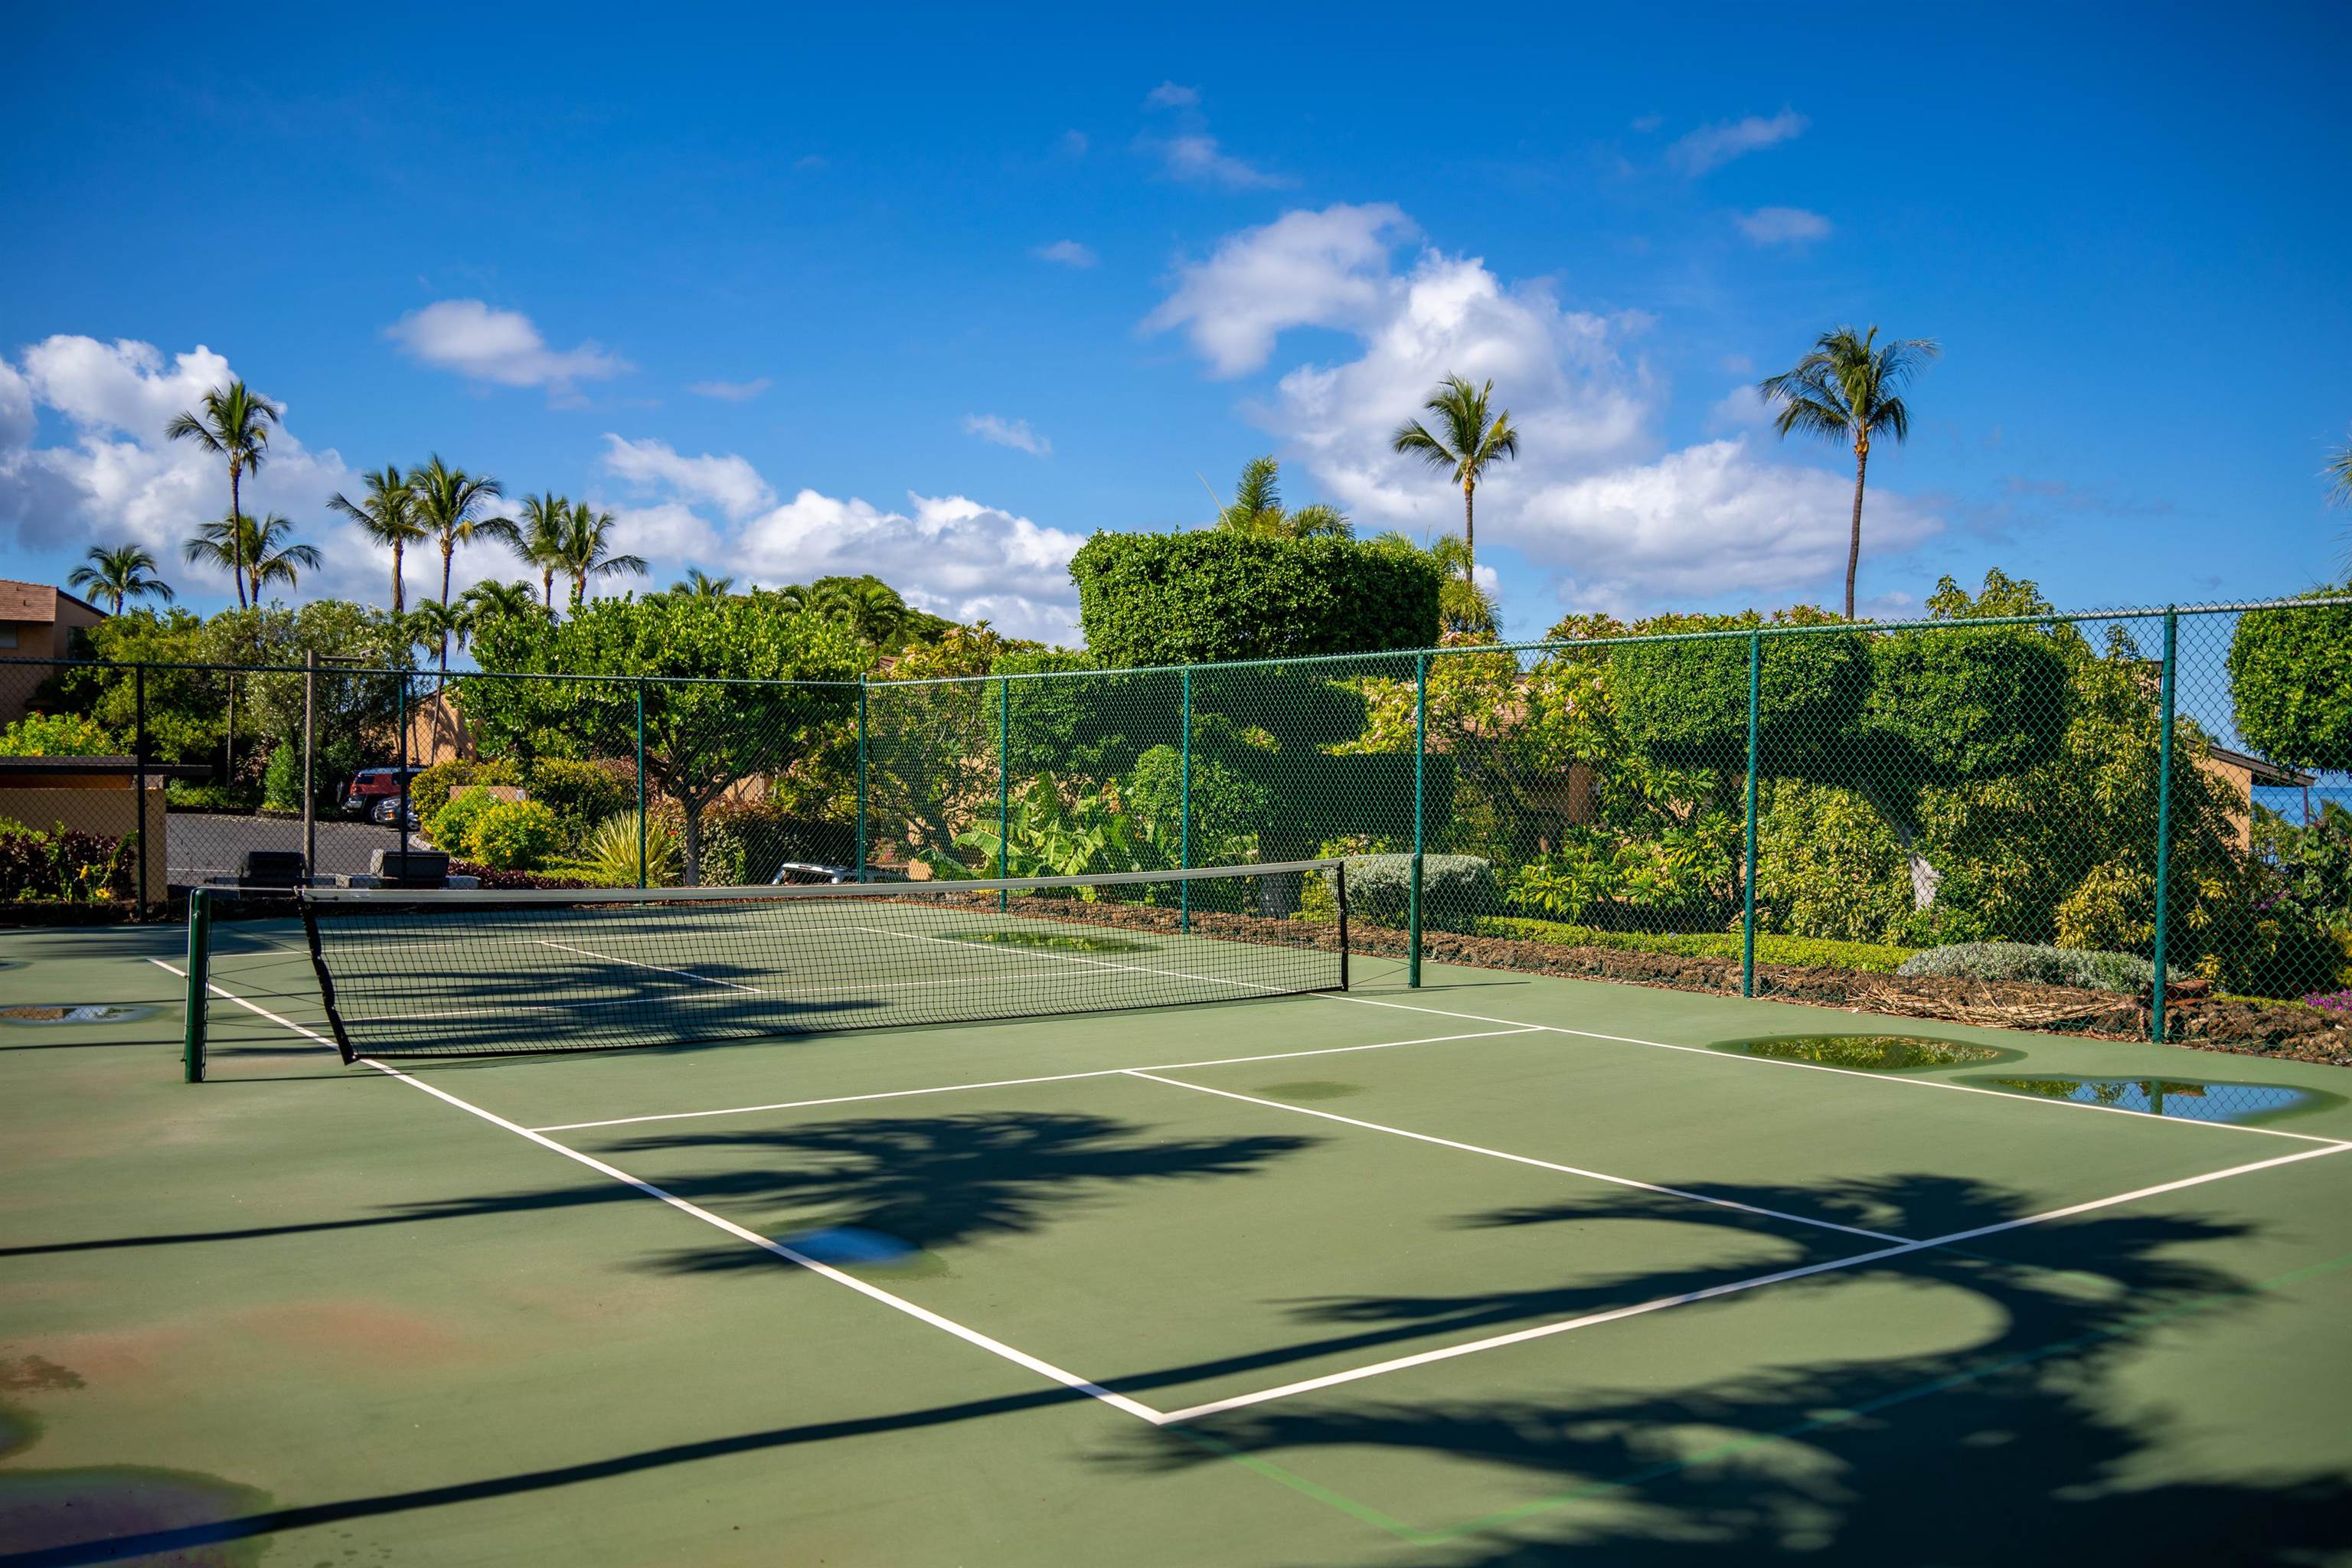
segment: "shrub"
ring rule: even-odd
[[[6,818],[0,818],[0,900],[88,902],[131,896],[134,890],[136,835],[115,838],[56,826],[47,833]]]
[[[1082,622],[1090,656],[1104,665],[1130,667],[1428,647],[1436,641],[1441,573],[1425,556],[1338,539],[1286,540],[1219,530],[1165,534],[1096,532],[1073,558],[1069,571],[1080,592]]]
[[[455,791],[466,785],[515,785],[520,781],[513,763],[505,760],[452,759],[425,767],[410,782],[410,805],[421,821],[428,823],[448,803]],[[436,835],[436,843],[444,842]]]
[[[532,870],[543,864],[562,845],[561,828],[553,813],[536,801],[495,801],[472,817],[463,840],[467,858],[494,870]]]
[[[2126,953],[2063,948],[2042,944],[1988,942],[1961,943],[1925,950],[1906,960],[1896,973],[1907,976],[1939,976],[2054,985],[2130,994],[2152,988],[2153,962]]]
[[[173,779],[166,784],[166,799],[170,809],[189,811],[224,811],[243,813],[251,811],[257,803],[250,787]]]
[[[699,881],[706,885],[764,884],[772,880],[782,863],[794,861],[849,866],[856,856],[856,825],[796,816],[772,801],[715,806],[702,815]]]
[[[636,813],[625,812],[607,817],[590,832],[576,856],[553,867],[558,873],[597,887],[631,887],[638,884],[640,836]],[[657,815],[647,817],[644,837],[645,886],[673,887],[679,879],[680,858],[677,830],[669,821]]]
[[[1616,931],[1554,921],[1503,917],[1479,922],[1478,934],[1556,943],[1696,957],[1740,958],[1743,939],[1739,931],[1704,933],[1654,933]],[[1759,962],[1784,965],[1835,968],[1866,973],[1895,973],[1914,950],[1886,944],[1758,933],[1756,955]]]
[[[63,757],[115,755],[127,752],[129,748],[113,739],[95,719],[80,714],[30,714],[0,729],[0,755]]]
[[[299,744],[280,741],[269,752],[263,774],[263,806],[268,809],[298,812],[301,809],[301,755]]]
[[[625,764],[609,764],[541,755],[531,763],[523,781],[529,798],[548,807],[555,815],[566,844],[577,843],[610,816],[626,811],[634,815],[636,795],[634,769]]]
[[[1423,857],[1422,912],[1424,930],[1471,931],[1496,911],[1498,901],[1492,868],[1487,860],[1473,856],[1428,854]],[[1377,925],[1404,930],[1408,923],[1412,857],[1408,854],[1380,854],[1348,858],[1346,870],[1351,917]],[[1301,909],[1310,919],[1330,905],[1330,896],[1318,879],[1314,886],[1320,895]]]
[[[467,853],[470,830],[477,818],[499,803],[485,787],[474,786],[457,795],[424,820],[425,831],[435,846],[454,857]]]
[[[2237,731],[2252,748],[2273,760],[2302,767],[2335,770],[2352,767],[2352,606],[2247,611],[2238,621],[2227,661]]]

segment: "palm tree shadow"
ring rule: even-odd
[[[2252,1283],[2188,1255],[2191,1248],[2250,1237],[2257,1227],[2205,1217],[2111,1210],[2056,1226],[2014,1230],[1974,1245],[1908,1254],[1765,1289],[1824,1296],[1872,1278],[1974,1297],[1950,1321],[1994,1325],[1963,1346],[1883,1355],[1857,1353],[1762,1365],[1734,1378],[1698,1382],[1657,1365],[1626,1367],[1619,1386],[1559,1396],[1403,1403],[1373,1382],[1136,1436],[1104,1462],[1151,1471],[1183,1469],[1234,1454],[1297,1465],[1320,1451],[1395,1450],[1518,1474],[1522,1502],[1482,1521],[1425,1521],[1426,1562],[1464,1568],[1577,1559],[1671,1568],[1686,1562],[1937,1563],[2137,1561],[2301,1563],[2352,1543],[2352,1477],[2327,1469],[2273,1469],[2257,1479],[2147,1479],[2178,1471],[2184,1425],[2123,1380],[2140,1336],[2161,1324],[2168,1336],[2224,1334],[2255,1296]],[[1791,1188],[1710,1189],[1742,1201],[1789,1210],[1828,1204],[1915,1237],[2000,1223],[2029,1213],[2026,1196],[1989,1184],[1908,1174],[1831,1192]],[[1526,1318],[1552,1304],[1517,1293],[1329,1299],[1298,1304],[1305,1321],[1413,1325],[1436,1334]],[[1629,1194],[1468,1216],[1468,1226],[1548,1226],[1619,1217],[1746,1226],[1744,1216],[1652,1194]],[[1603,1292],[1624,1303],[1675,1293],[1679,1277],[1620,1277]],[[1677,1310],[1730,1310],[1738,1298]],[[1862,1297],[1887,1310],[1883,1290]]]

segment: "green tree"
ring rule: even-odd
[[[1874,347],[1876,325],[1859,336],[1848,326],[1826,331],[1795,367],[1760,382],[1759,394],[1775,407],[1775,428],[1783,438],[1793,433],[1852,444],[1856,464],[1843,614],[1853,619],[1866,468],[1873,438],[1882,428],[1898,443],[1907,439],[1911,415],[1900,391],[1940,350],[1930,340],[1897,340]]]
[[[1499,635],[1499,610],[1495,597],[1475,582],[1466,543],[1460,536],[1442,535],[1425,550],[1402,532],[1389,530],[1371,542],[1379,547],[1425,555],[1443,574],[1439,605],[1440,635],[1480,639]]]
[[[1285,509],[1279,494],[1279,465],[1272,455],[1252,458],[1243,468],[1232,504],[1220,504],[1214,527],[1256,535],[1293,539],[1323,537],[1347,539],[1354,537],[1353,522],[1339,509],[1320,502],[1294,510]]]
[[[2336,771],[2352,768],[2352,605],[2314,606],[2246,611],[2239,616],[2227,661],[2237,731],[2250,745],[2272,760],[2292,766]],[[2352,591],[2347,587],[2318,590],[2305,597],[2328,597]]]
[[[1105,666],[1161,665],[1427,647],[1436,637],[1442,574],[1431,561],[1351,540],[1269,538],[1222,529],[1166,535],[1097,532],[1075,555],[1070,569],[1081,595],[1081,617],[1090,654]]]
[[[467,588],[458,597],[457,605],[465,619],[468,634],[490,616],[524,616],[545,611],[530,582],[503,583],[487,580]]]
[[[322,563],[322,555],[315,546],[291,540],[293,523],[282,515],[272,511],[259,520],[245,519],[243,548],[253,606],[260,606],[263,586],[281,582],[289,591],[298,585],[299,570],[317,570]]]
[[[748,778],[790,774],[839,751],[844,736],[854,736],[855,687],[762,683],[855,680],[864,658],[845,627],[826,618],[777,616],[751,599],[657,596],[589,602],[565,621],[509,616],[488,622],[475,632],[474,655],[487,671],[600,674],[624,678],[609,681],[550,682],[459,679],[460,700],[487,752],[527,752],[543,734],[562,733],[602,755],[627,755],[635,752],[638,691],[643,691],[646,778],[681,813],[687,880],[700,876],[703,813],[727,791]]]
[[[676,584],[668,590],[671,594],[692,597],[723,598],[731,595],[734,581],[731,576],[711,577],[698,567],[689,567],[687,578]]]
[[[614,574],[646,575],[650,567],[642,556],[614,552],[612,536],[615,520],[611,512],[596,511],[584,502],[574,503],[562,532],[557,564],[571,579],[570,604],[575,614],[583,604],[590,579]]]
[[[449,603],[454,553],[458,547],[487,537],[519,548],[521,534],[510,519],[482,513],[487,502],[504,494],[499,481],[489,476],[473,476],[445,464],[436,453],[425,464],[410,469],[407,481],[415,497],[416,519],[438,545],[442,563],[440,602]]]
[[[414,644],[434,649],[442,682],[446,682],[449,657],[454,647],[462,648],[475,626],[462,601],[455,603],[422,598],[404,618],[404,629]]]
[[[88,551],[85,563],[75,567],[67,578],[68,586],[83,593],[111,614],[121,614],[131,600],[151,596],[169,604],[176,598],[172,586],[153,574],[158,564],[152,553],[141,545],[128,543],[113,547],[93,546]]]
[[[568,499],[549,491],[538,496],[526,496],[521,503],[519,522],[519,541],[515,547],[525,563],[540,570],[542,606],[552,611],[552,585],[555,575],[563,566],[566,532],[570,525],[571,504]]]
[[[1468,565],[1475,567],[1475,491],[1488,467],[1517,457],[1520,438],[1507,410],[1491,409],[1492,380],[1475,389],[1464,376],[1453,374],[1446,377],[1423,404],[1424,411],[1436,416],[1440,429],[1433,433],[1417,420],[1406,420],[1391,436],[1394,452],[1420,458],[1432,468],[1444,472],[1462,489],[1465,506],[1464,546]]]
[[[406,476],[394,464],[384,469],[363,475],[367,493],[363,500],[355,503],[339,492],[330,498],[327,507],[356,522],[372,541],[392,551],[392,590],[389,611],[394,618],[404,613],[404,556],[405,546],[427,537],[427,531],[417,516],[416,499]]]
[[[200,399],[200,410],[183,411],[165,426],[167,439],[189,439],[226,460],[230,484],[230,518],[242,518],[241,480],[246,472],[257,472],[265,459],[271,426],[279,423],[283,413],[279,405],[252,392],[241,379],[207,391]],[[243,541],[233,528],[223,539],[232,552],[226,564],[236,584],[240,606],[245,605],[244,556],[234,552]]]

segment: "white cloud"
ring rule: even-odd
[[[1159,109],[1198,107],[1201,96],[1197,89],[1178,84],[1171,80],[1165,80],[1146,96],[1146,107]]]
[[[1216,137],[1196,132],[1143,143],[1159,153],[1168,173],[1175,178],[1192,183],[1214,184],[1235,189],[1279,188],[1296,183],[1287,177],[1265,172],[1223,152]]]
[[[590,341],[564,353],[551,350],[531,321],[520,312],[495,310],[478,299],[441,300],[406,314],[383,333],[421,362],[478,381],[512,386],[543,386],[555,395],[570,395],[579,381],[607,379],[635,368]]]
[[[1806,117],[1788,108],[1769,119],[1755,116],[1703,126],[1685,134],[1669,148],[1668,156],[1685,174],[1696,177],[1752,152],[1762,150],[1801,135],[1810,123]]]
[[[1707,426],[1710,431],[1769,428],[1776,416],[1773,406],[1761,396],[1752,384],[1736,385],[1710,406]]]
[[[1760,245],[1800,245],[1827,237],[1832,230],[1828,219],[1806,209],[1780,206],[1766,206],[1748,213],[1735,215],[1734,222],[1749,239]]]
[[[621,507],[614,510],[615,532],[621,552],[640,554],[652,562],[701,566],[709,572],[730,558],[717,529],[683,502],[670,501],[642,508]]]
[[[635,442],[608,431],[604,464],[607,470],[636,486],[668,488],[692,500],[707,501],[719,507],[730,519],[740,519],[772,504],[775,495],[751,463],[738,455],[684,457],[666,443],[653,438]]]
[[[1412,232],[1411,222],[1394,205],[1378,204],[1294,211],[1267,225],[1228,237],[1206,260],[1181,267],[1176,289],[1144,321],[1143,330],[1155,332],[1181,328],[1219,375],[1236,375],[1265,364],[1281,331],[1298,326],[1355,327],[1369,321],[1382,309],[1391,245]]]
[[[759,377],[748,381],[733,382],[716,380],[698,382],[688,385],[688,390],[694,395],[720,401],[741,402],[756,398],[772,385],[771,378]]]
[[[0,360],[0,468],[19,458],[25,449],[30,447],[36,426],[31,387],[25,376],[4,360]]]
[[[1006,420],[992,415],[967,415],[961,423],[966,432],[990,443],[1013,448],[1041,458],[1051,456],[1051,442],[1034,432],[1025,419]]]
[[[1037,258],[1080,269],[1090,268],[1097,264],[1097,257],[1090,247],[1076,240],[1065,239],[1034,248],[1031,254]]]

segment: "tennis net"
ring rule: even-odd
[[[764,1036],[1072,1014],[1346,989],[1348,976],[1345,868],[1340,861],[1317,860],[1245,867],[1073,877],[753,888],[576,891],[304,890],[304,930],[334,1038],[345,1058],[455,1056],[684,1045]],[[1303,900],[1312,878],[1333,896]]]

